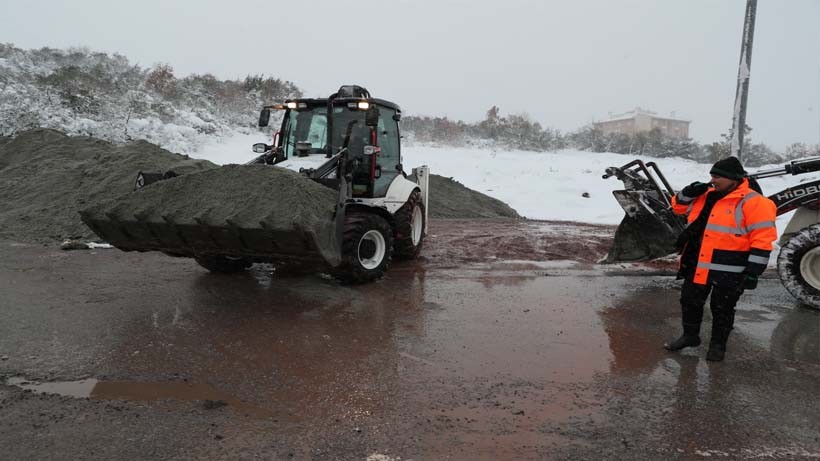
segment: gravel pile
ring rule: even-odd
[[[467,219],[486,218],[512,218],[517,219],[522,218],[515,210],[503,202],[468,188],[453,179],[430,174],[429,217],[434,218]]]
[[[260,166],[231,165],[219,168],[213,163],[173,153],[145,141],[119,145],[89,137],[71,137],[51,129],[36,129],[20,134],[13,139],[0,137],[0,229],[0,239],[55,244],[67,239],[96,240],[96,236],[80,219],[79,210],[127,212],[137,211],[154,219],[161,219],[161,214],[183,221],[194,219],[204,220],[229,218],[239,225],[257,225],[261,216],[276,229],[296,225],[310,226],[318,220],[328,219],[336,193],[289,170]],[[431,218],[519,218],[518,214],[504,203],[469,189],[450,179],[431,174],[429,214]],[[183,176],[174,180],[153,184],[138,194],[131,194],[137,172],[173,170]]]
[[[336,227],[334,217],[336,192],[296,172],[264,165],[227,165],[150,184],[136,192],[127,193],[81,211],[83,221],[98,231],[100,236],[121,249],[172,251],[190,256],[220,250],[248,251],[258,255],[285,250],[303,253],[299,248],[308,237],[313,243],[308,248],[316,248],[327,262],[336,261]],[[288,248],[272,245],[274,241]],[[148,225],[152,232],[143,232]]]
[[[263,220],[271,229],[288,230],[295,228],[308,228],[318,221],[330,221],[333,215],[336,192],[293,171],[261,165],[229,165],[208,170],[181,176],[172,180],[154,183],[135,193],[129,193],[111,199],[85,210],[89,215],[115,215],[127,220],[136,214],[146,221],[162,223],[167,219],[179,224],[204,224],[223,227],[229,221],[242,228],[258,228]]]
[[[179,173],[189,173],[216,167],[212,162],[190,159],[186,156],[172,153],[148,142],[141,141],[120,145],[89,137],[70,137],[51,129],[36,129],[22,133],[10,141],[0,144],[0,238],[29,242],[58,243],[66,239],[96,239],[95,235],[81,221],[78,211],[133,190],[137,172],[173,170]]]

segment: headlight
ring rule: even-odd
[[[351,102],[347,104],[348,108],[353,109],[365,110],[369,109],[370,105],[368,102],[364,101],[361,101],[357,102]]]

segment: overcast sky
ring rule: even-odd
[[[95,50],[119,53],[146,68],[161,61],[173,65],[177,76],[211,73],[221,78],[242,78],[248,74],[267,74],[295,82],[309,96],[326,96],[345,83],[363,84],[374,96],[398,102],[407,114],[445,115],[467,121],[479,121],[491,105],[498,105],[504,114],[525,112],[543,125],[570,132],[589,122],[640,106],[668,117],[673,110],[678,117],[692,121],[690,135],[700,142],[711,142],[730,128],[745,0],[571,0],[557,1],[493,0],[447,0],[425,1],[395,0],[232,0],[145,0],[125,2],[114,0],[0,0],[0,41],[24,48],[85,46]],[[820,143],[820,0],[759,0],[747,122],[753,129],[751,137],[779,149],[792,142]]]

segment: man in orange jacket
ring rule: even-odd
[[[675,244],[681,254],[678,278],[684,279],[681,295],[681,303],[683,334],[676,340],[663,346],[668,350],[673,351],[700,345],[700,330],[705,302],[711,291],[712,332],[707,357],[708,361],[723,361],[727,340],[733,327],[736,303],[745,289],[755,289],[757,278],[766,269],[774,240],[778,237],[775,226],[776,205],[752,187],[738,158],[730,157],[716,162],[710,171],[712,180],[708,183],[695,182],[684,188],[673,197],[673,212],[687,216],[688,225]]]

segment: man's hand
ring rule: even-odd
[[[744,290],[753,290],[757,287],[758,281],[758,275],[749,273],[744,271],[743,275],[746,275],[742,283]]]
[[[681,194],[689,198],[694,198],[699,196],[705,193],[709,190],[709,184],[696,181],[685,187],[681,190]]]

